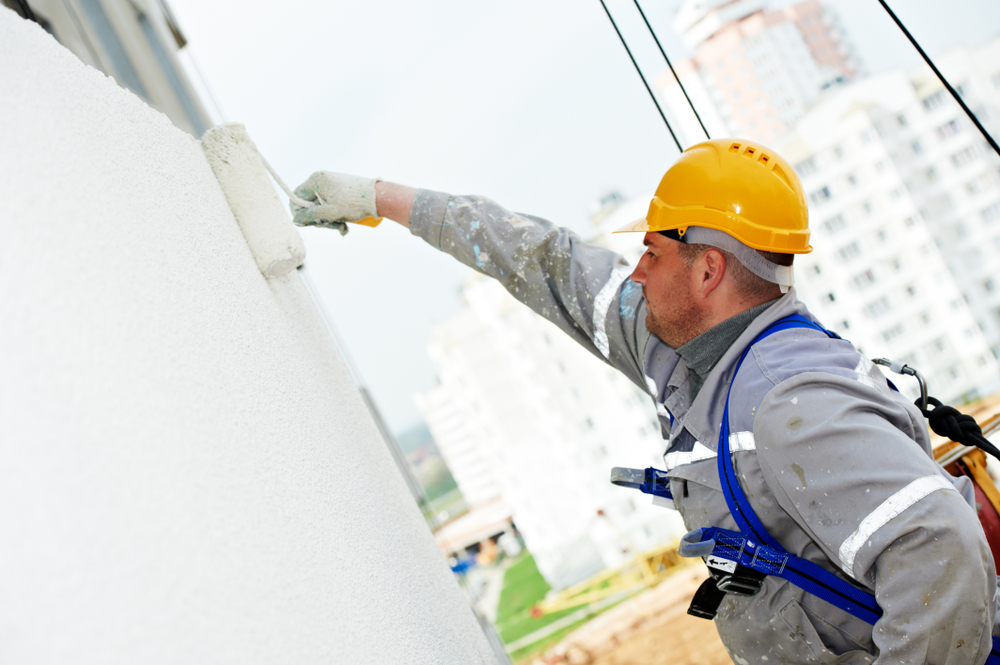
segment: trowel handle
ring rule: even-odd
[[[381,217],[377,218],[370,216],[366,217],[366,218],[356,221],[355,224],[363,225],[369,227],[376,227],[382,222],[383,218]]]

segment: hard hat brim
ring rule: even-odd
[[[640,218],[627,224],[616,230],[611,233],[640,232],[651,232],[651,228],[649,223],[646,218]]]

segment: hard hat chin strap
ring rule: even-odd
[[[726,251],[730,253],[738,259],[742,265],[756,275],[768,281],[779,285],[782,293],[787,293],[793,285],[793,274],[791,266],[782,266],[767,260],[756,250],[746,245],[727,233],[714,229],[702,227],[688,227],[682,241],[688,244],[703,244],[713,246]]]

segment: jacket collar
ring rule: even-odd
[[[797,313],[813,319],[804,306],[797,298],[793,288],[751,322],[749,326],[727,349],[707,377],[697,397],[692,404],[688,404],[688,391],[684,388],[689,380],[687,368],[682,360],[675,366],[667,386],[676,386],[664,404],[675,417],[675,424],[686,428],[696,439],[715,451],[718,433],[721,426],[727,392],[736,362],[753,339],[772,323],[789,315]]]

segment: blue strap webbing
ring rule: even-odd
[[[874,596],[856,587],[816,564],[788,553],[768,532],[754,512],[737,478],[730,451],[729,402],[733,384],[744,359],[757,342],[779,331],[794,328],[811,328],[832,337],[836,336],[802,315],[794,314],[774,322],[758,335],[743,352],[736,364],[727,394],[717,449],[717,462],[723,493],[731,513],[739,528],[740,534],[713,527],[702,532],[702,540],[716,540],[713,554],[767,574],[781,577],[810,593],[873,625],[882,614]],[[710,532],[714,537],[705,537]]]
[[[993,636],[992,641],[992,650],[984,665],[1000,665],[1000,637],[996,636]]]

